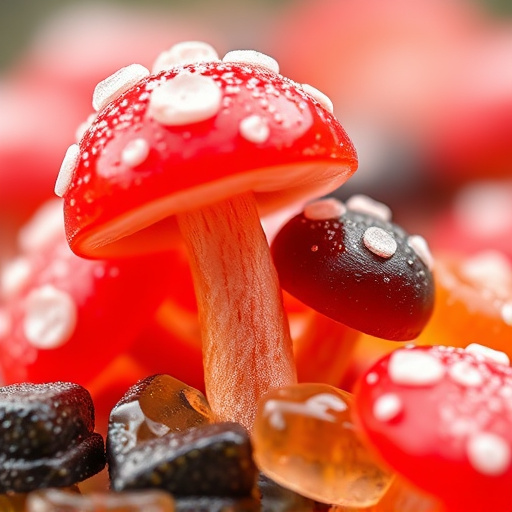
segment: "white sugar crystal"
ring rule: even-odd
[[[11,329],[11,321],[9,315],[4,311],[0,309],[0,339],[7,336],[9,333]],[[4,385],[3,384],[0,379],[0,384]]]
[[[235,50],[227,53],[222,60],[226,62],[244,63],[256,65],[267,69],[275,73],[279,73],[279,65],[277,61],[271,57],[265,54],[252,50]]]
[[[325,94],[319,90],[312,86],[308,84],[302,84],[303,91],[311,96],[322,105],[325,109],[331,113],[334,113],[334,108],[333,103],[329,97]]]
[[[56,348],[66,343],[71,336],[75,328],[77,320],[77,307],[70,295],[50,285],[45,285],[29,293],[27,297],[25,315],[23,326],[24,333],[28,341],[37,348],[46,349]]]
[[[373,385],[377,383],[379,379],[378,374],[375,372],[369,372],[366,377],[366,381],[369,385]]]
[[[222,93],[219,87],[212,78],[197,74],[183,73],[171,80],[162,84],[153,91],[149,102],[148,115],[160,123],[167,126],[174,126],[185,125],[202,121],[210,118],[217,114],[221,108]]]
[[[497,363],[506,365],[510,365],[510,360],[508,356],[505,352],[495,350],[483,345],[474,343],[468,345],[465,349],[468,352],[476,356],[480,356],[484,359]]]
[[[364,232],[363,239],[364,245],[373,253],[384,258],[389,258],[393,256],[397,249],[397,244],[393,236],[382,228],[376,227],[370,227]]]
[[[346,211],[344,204],[336,198],[327,198],[325,199],[321,199],[308,204],[304,209],[304,216],[310,220],[318,220],[339,219]]]
[[[480,386],[483,382],[483,377],[480,371],[468,361],[457,361],[449,367],[448,374],[453,381],[463,386],[471,387]]]
[[[55,194],[60,197],[63,197],[67,191],[71,183],[74,172],[78,164],[80,156],[80,150],[78,144],[73,144],[66,151],[55,185]]]
[[[390,221],[392,217],[392,211],[388,206],[365,195],[361,194],[357,194],[352,196],[346,201],[346,205],[349,210],[351,210],[371,215],[385,221]]]
[[[482,474],[492,476],[497,476],[501,475],[507,471],[511,462],[511,450],[507,441],[500,436],[492,433],[480,432],[470,437],[467,443],[466,450],[470,463],[476,471]]]
[[[407,244],[413,249],[416,254],[428,269],[432,271],[434,264],[434,260],[429,248],[427,241],[423,237],[419,235],[413,235],[408,237]]]
[[[4,268],[1,275],[0,287],[3,298],[10,298],[17,294],[28,282],[31,272],[31,266],[27,258],[20,256],[8,263]]]
[[[396,384],[416,386],[427,386],[436,384],[445,376],[445,368],[441,361],[424,351],[402,349],[396,351],[391,355],[388,368],[390,379]]]
[[[64,219],[62,201],[58,199],[54,199],[46,202],[39,208],[27,224],[20,229],[18,236],[18,243],[22,251],[27,252],[33,252],[41,249],[50,241],[54,240],[59,234],[64,238]]]
[[[94,91],[92,104],[94,109],[98,111],[142,79],[150,74],[149,70],[140,64],[132,64],[122,68],[99,83],[97,85]]]
[[[499,251],[489,250],[480,252],[465,260],[461,267],[461,271],[464,276],[474,282],[478,283],[499,293],[503,293],[508,295],[508,290],[512,285],[512,266],[506,256]]]
[[[150,148],[149,144],[146,139],[142,138],[137,138],[127,143],[122,151],[121,156],[121,160],[124,165],[131,167],[135,167],[143,163],[147,158],[149,154]]]
[[[403,404],[399,396],[393,393],[386,393],[378,398],[375,402],[373,408],[373,414],[376,419],[383,422],[387,422],[392,420],[398,416],[403,409]]]
[[[242,137],[251,142],[256,143],[263,143],[267,141],[270,135],[270,130],[267,121],[263,117],[256,115],[252,115],[243,119],[240,123],[239,130]]]
[[[75,133],[75,139],[77,143],[80,142],[83,137],[87,131],[93,123],[97,116],[97,114],[96,113],[92,113],[87,117],[86,121],[82,122],[78,127]]]
[[[512,303],[510,302],[506,302],[501,308],[501,316],[503,321],[508,325],[512,325]]]
[[[219,57],[215,49],[210,45],[204,42],[198,41],[189,41],[179,43],[173,46],[168,50],[161,53],[156,59],[151,72],[155,74],[161,71],[170,69],[176,66],[198,63],[198,62],[213,61],[219,60]]]

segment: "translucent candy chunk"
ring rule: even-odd
[[[253,442],[256,462],[262,472],[283,486],[298,492],[317,501],[350,507],[369,507],[378,501],[391,482],[391,475],[381,468],[360,441],[351,418],[352,395],[325,384],[299,384],[270,392],[260,403],[254,429]]]
[[[90,493],[82,495],[69,492],[58,489],[48,489],[31,493],[27,499],[26,512],[147,512],[175,512],[174,501],[168,493],[161,491],[153,490],[141,492],[111,493]]]

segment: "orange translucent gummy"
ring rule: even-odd
[[[253,435],[254,458],[261,471],[281,485],[319,502],[356,507],[367,507],[377,503],[390,484],[392,476],[376,462],[375,458],[360,441],[351,418],[352,396],[348,393],[325,384],[298,384],[269,392],[259,404]]]
[[[451,255],[437,255],[434,273],[436,285],[436,298],[433,316],[423,333],[418,337],[417,342],[423,344],[449,345],[463,347],[475,342],[503,352],[512,358],[512,264],[502,253],[495,251],[487,251],[469,256]]]

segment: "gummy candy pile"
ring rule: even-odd
[[[509,511],[512,504],[512,378],[507,340],[512,324],[512,268],[497,252],[465,258],[431,255],[426,239],[393,222],[391,208],[366,196],[356,194],[344,201],[329,196],[357,171],[357,155],[349,136],[335,116],[332,101],[317,89],[282,76],[276,59],[252,50],[231,51],[221,58],[212,46],[197,41],[178,44],[158,56],[151,70],[137,63],[124,67],[98,84],[91,100],[95,110],[77,132],[77,140],[66,152],[55,185],[56,194],[19,233],[19,253],[2,271],[0,312],[0,365],[5,386],[0,389],[0,505],[30,512],[73,510],[343,511],[404,512]],[[485,340],[485,346],[467,340]]]

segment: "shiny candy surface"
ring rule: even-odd
[[[123,452],[146,440],[157,438],[169,433],[184,431],[189,428],[213,422],[213,414],[203,394],[171,376],[162,374],[149,377],[139,382],[130,389],[112,411],[110,417],[110,432],[111,448],[116,452]],[[118,438],[124,441],[124,447],[114,442],[118,437],[115,433],[119,431],[123,432]]]
[[[414,339],[423,330],[431,315],[434,303],[434,282],[430,266],[431,262],[426,244],[417,250],[419,237],[410,237],[400,226],[385,219],[381,211],[375,212],[374,202],[368,204],[373,208],[362,211],[357,204],[357,209],[348,208],[344,210],[321,202],[326,212],[322,219],[316,214],[311,216],[312,205],[285,224],[272,242],[272,254],[282,287],[291,294],[319,312],[362,332],[383,338],[398,341]]]
[[[370,443],[392,467],[420,488],[435,496],[446,505],[449,510],[494,511],[509,511],[512,495],[509,483],[512,473],[512,369],[507,365],[471,351],[450,347],[412,347],[399,349],[379,360],[359,381],[355,394],[356,411],[362,427]]]
[[[340,186],[355,171],[357,159],[353,146],[336,118],[298,84],[266,68],[251,62],[228,62],[212,61],[178,67],[143,78],[103,108],[80,142],[80,154],[70,180],[59,180],[70,185],[63,191],[67,233],[72,249],[79,254],[91,257],[158,250],[169,245],[167,237],[161,237],[162,229],[173,232],[176,224],[164,219],[192,208],[198,208],[238,194],[254,191],[263,211],[271,211],[295,200],[314,197]],[[122,156],[134,140],[146,140],[146,157],[134,166]]]
[[[253,441],[257,465],[265,474],[284,486],[320,502],[349,506],[367,507],[376,503],[384,493],[391,481],[391,475],[381,468],[359,439],[352,421],[352,396],[348,393],[325,384],[300,384],[269,392],[260,403],[254,430]]]

